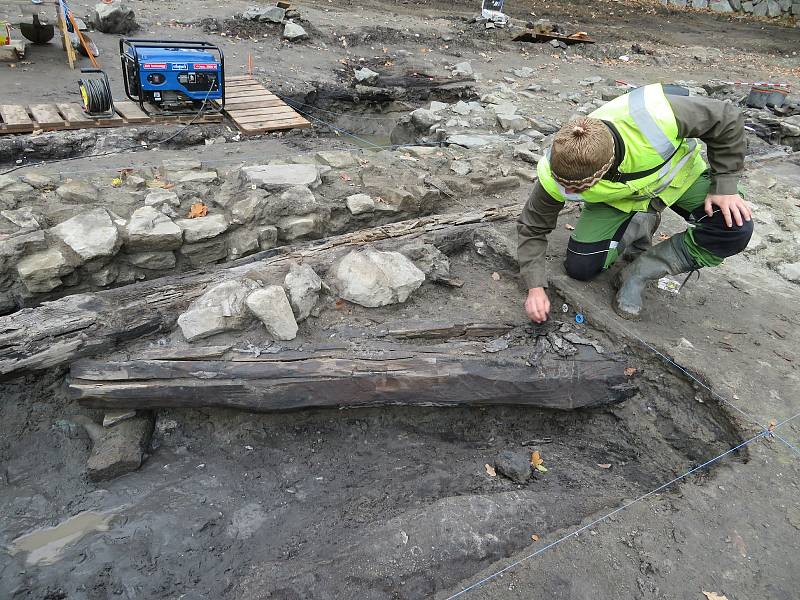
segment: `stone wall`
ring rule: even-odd
[[[679,7],[689,7],[707,9],[722,13],[742,12],[764,17],[800,16],[800,1],[796,0],[672,0],[661,0],[663,4]]]

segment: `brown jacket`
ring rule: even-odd
[[[736,194],[740,171],[743,167],[746,148],[743,116],[739,109],[728,103],[701,97],[667,96],[676,118],[679,135],[684,138],[697,138],[706,143],[712,182],[710,193],[721,194]],[[519,264],[521,275],[528,288],[543,287],[547,285],[545,262],[548,234],[555,228],[558,215],[564,204],[552,198],[537,181],[517,223]]]

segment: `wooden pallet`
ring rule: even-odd
[[[193,122],[198,124],[219,123],[223,118],[220,113],[203,114],[198,117],[191,115],[170,116],[164,115],[149,115],[142,111],[138,105],[130,101],[114,102],[116,114],[110,117],[92,117],[85,114],[78,103],[66,103],[23,105],[0,105],[0,135],[7,134],[30,133],[37,131],[52,131],[104,127],[117,127],[133,125],[165,123],[186,123]]]
[[[225,113],[242,133],[246,135],[255,135],[270,132],[298,128],[311,128],[311,123],[280,99],[255,80],[247,76],[234,76],[225,78]]]

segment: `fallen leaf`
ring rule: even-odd
[[[611,468],[611,464],[609,463],[598,463],[597,466],[602,469],[609,469]]]
[[[565,229],[570,230],[575,230],[575,226],[572,225],[568,223],[566,224],[565,225]]]
[[[662,241],[668,240],[670,237],[670,236],[662,232],[658,235],[659,240]]]
[[[201,203],[195,203],[191,205],[190,210],[188,214],[188,218],[194,218],[203,217],[208,214],[208,208],[205,204]]]
[[[767,430],[770,434],[773,432],[777,425],[777,421],[773,419],[768,423],[768,427]]]
[[[728,600],[726,596],[717,594],[716,592],[711,592],[703,591],[702,593],[706,596],[707,600]]]
[[[486,473],[491,477],[495,477],[496,476],[496,472],[494,468],[490,465],[487,463],[485,466]]]
[[[624,369],[624,375],[628,377],[632,376],[637,372],[637,368],[633,367],[629,367]]]
[[[534,542],[539,541],[540,537],[536,534],[532,534],[531,537],[531,538]]]
[[[499,281],[501,278],[501,277],[498,272],[494,272],[491,274],[491,278],[495,281]]]
[[[543,473],[547,473],[547,469],[543,464],[543,459],[541,459],[539,451],[533,451],[531,454],[531,465],[538,471]]]

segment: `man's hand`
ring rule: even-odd
[[[743,200],[738,194],[732,195],[724,195],[710,194],[706,197],[705,204],[705,211],[708,216],[713,216],[713,205],[718,206],[723,215],[727,227],[732,227],[734,220],[737,226],[742,226],[744,221],[751,221],[751,212]]]
[[[540,323],[546,321],[550,310],[550,302],[543,287],[529,289],[528,295],[525,304],[526,313],[533,322]]]

